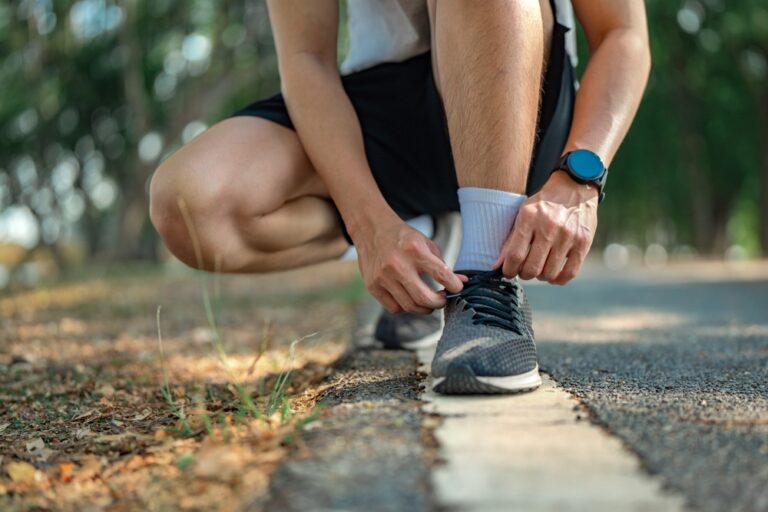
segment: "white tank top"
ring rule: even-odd
[[[385,62],[401,62],[429,50],[430,46],[430,25],[426,0],[347,0],[349,50],[340,67],[341,74],[345,75],[366,69]],[[574,29],[574,17],[570,0],[555,0],[558,22],[569,28]],[[574,65],[576,65],[576,39],[574,30],[570,30],[566,36],[566,49]]]

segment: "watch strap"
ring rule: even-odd
[[[585,180],[579,177],[573,172],[568,164],[568,159],[572,152],[569,152],[560,157],[555,170],[562,170],[569,174],[571,178],[580,183],[588,184],[592,184],[596,186],[598,190],[598,203],[602,203],[605,197],[604,187],[607,180],[608,169],[604,166],[604,171],[600,177],[595,180]]]

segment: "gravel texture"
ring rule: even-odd
[[[656,273],[590,274],[564,288],[540,285],[527,287],[533,306],[542,368],[591,408],[594,419],[619,436],[639,455],[649,472],[660,475],[668,487],[684,494],[691,509],[705,511],[745,511],[768,510],[768,282],[763,275],[732,278],[725,267],[680,276],[671,269]]]

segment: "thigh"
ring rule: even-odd
[[[290,129],[265,119],[249,116],[238,116],[221,121],[198,136],[180,149],[165,161],[158,170],[154,181],[161,181],[161,188],[168,188],[191,204],[190,209],[204,209],[206,214],[234,214],[244,216],[261,215],[276,210],[286,202],[307,195],[329,197],[321,178],[314,170],[295,132]]]

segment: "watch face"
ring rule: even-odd
[[[579,177],[587,181],[598,179],[604,172],[605,168],[599,156],[588,150],[575,150],[568,156],[568,165],[571,171]]]

